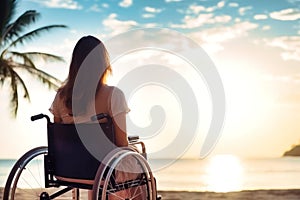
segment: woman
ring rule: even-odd
[[[108,53],[102,42],[93,36],[87,36],[81,38],[77,43],[73,51],[68,77],[62,86],[59,88],[51,107],[50,110],[54,116],[54,123],[86,123],[90,122],[90,117],[100,113],[107,113],[112,117],[115,129],[115,133],[116,145],[121,147],[128,146],[128,143],[126,131],[126,114],[129,110],[124,95],[120,89],[106,85],[106,79],[111,70]],[[62,180],[92,184],[93,180],[83,180],[64,178],[60,177]],[[91,196],[91,191],[89,191],[89,200]]]
[[[106,85],[106,78],[111,72],[111,68],[108,53],[102,42],[93,36],[87,36],[81,38],[77,43],[73,51],[68,77],[63,85],[59,88],[50,110],[54,116],[54,122],[59,123],[75,123],[90,122],[90,117],[100,113],[107,113],[112,117],[115,129],[116,146],[127,146],[128,144],[126,130],[126,114],[129,110],[124,95],[121,90],[115,87]]]

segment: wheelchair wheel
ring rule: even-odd
[[[93,199],[110,200],[152,200],[156,199],[156,187],[155,180],[152,173],[148,163],[145,158],[138,153],[130,149],[119,149],[113,151],[106,157],[102,163],[106,163],[106,165],[102,164],[99,168],[96,176],[93,188]]]
[[[45,200],[51,199],[50,197],[52,193],[56,192],[62,188],[45,188],[44,163],[44,156],[48,151],[48,147],[38,147],[31,150],[22,156],[16,163],[12,169],[9,175],[4,189],[3,200],[32,200],[36,199]],[[72,199],[72,192],[70,191],[60,197],[60,195],[57,199]]]

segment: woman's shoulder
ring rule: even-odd
[[[55,103],[57,101],[61,101],[62,100],[61,91],[62,90],[58,89],[55,95],[54,99]]]
[[[64,106],[64,101],[61,95],[60,90],[58,90],[57,93],[56,93],[50,108],[49,107],[50,112],[54,114],[54,116],[59,117],[60,117],[60,114],[63,109],[62,109]]]
[[[119,88],[115,86],[104,85],[104,90],[108,91],[110,94],[117,95],[124,95],[123,91]]]
[[[122,90],[119,88],[115,86],[107,86],[107,88],[110,92],[109,103],[108,102],[109,108],[109,114],[112,116],[116,116],[121,113],[125,113],[125,114],[129,112],[130,110],[128,107],[126,100],[126,98]]]

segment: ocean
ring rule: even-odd
[[[230,155],[220,155],[200,160],[183,159],[175,161],[154,159],[149,161],[152,169],[157,180],[157,185],[159,190],[186,191],[204,191],[223,192],[260,189],[300,189],[300,157],[263,158],[251,159],[240,158]],[[0,162],[0,187],[4,187],[8,174],[16,160],[6,160],[2,159]]]
[[[202,160],[179,160],[170,166],[156,172],[155,173],[158,183],[158,188],[161,190],[196,191],[202,191],[225,192],[246,190],[267,189],[300,189],[300,157],[263,158],[255,159],[244,159],[229,155],[220,155]],[[156,160],[155,159],[154,166],[160,161]]]

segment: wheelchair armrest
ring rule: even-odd
[[[134,149],[136,150],[144,156],[144,158],[148,159],[147,158],[146,149],[145,144],[141,141],[139,140],[139,136],[128,136],[129,146],[130,146]],[[139,147],[141,148],[138,148]]]
[[[133,136],[128,136],[128,140],[130,143],[133,142],[137,142],[139,140],[139,136],[135,136],[137,135]]]

